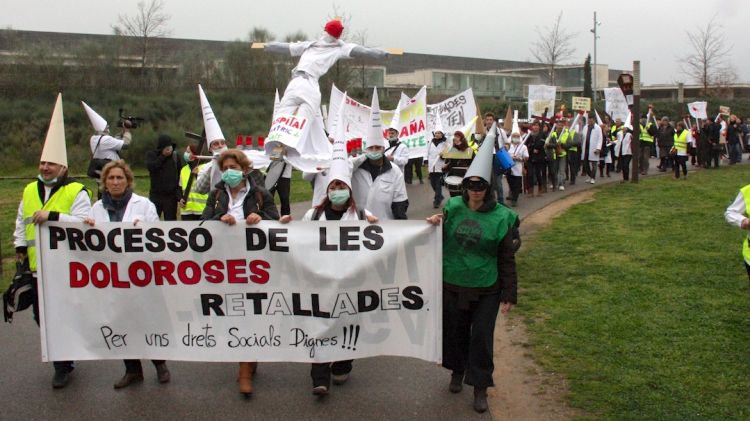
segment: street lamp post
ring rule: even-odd
[[[597,21],[597,13],[595,10],[594,13],[593,28],[589,32],[593,33],[594,41],[594,57],[593,80],[593,85],[592,94],[593,98],[592,100],[595,104],[597,100],[597,39],[599,38],[598,33],[598,27],[602,23]]]

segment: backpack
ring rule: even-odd
[[[28,259],[23,262],[16,262],[16,272],[10,285],[7,290],[3,293],[3,309],[5,322],[11,323],[13,318],[13,314],[26,309],[32,305],[34,301],[34,293],[33,286],[34,278],[32,273],[29,268]]]

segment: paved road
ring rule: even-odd
[[[119,391],[113,390],[112,385],[125,372],[121,361],[84,361],[78,363],[71,384],[63,390],[53,390],[51,386],[52,366],[40,363],[40,346],[38,330],[28,311],[18,315],[14,323],[0,325],[0,389],[3,393],[4,406],[0,410],[0,419],[218,419],[298,420],[317,419],[492,419],[488,412],[480,416],[471,409],[472,393],[470,386],[457,396],[448,392],[449,372],[433,364],[409,358],[380,357],[357,360],[350,380],[345,386],[334,386],[330,395],[322,400],[312,396],[308,365],[299,363],[261,363],[255,382],[257,393],[247,401],[238,393],[236,383],[237,365],[229,363],[199,363],[169,362],[173,382],[162,386],[156,382],[154,368],[149,364],[144,364],[145,380],[142,384]],[[523,217],[562,197],[585,189],[620,180],[620,174],[612,174],[612,178],[599,180],[595,186],[581,182],[563,192],[548,193],[539,198],[522,197],[516,210]],[[423,218],[435,212],[431,205],[432,192],[428,184],[408,186],[410,201],[410,218]],[[309,203],[294,204],[292,213],[298,220],[309,207]]]

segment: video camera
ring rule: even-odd
[[[119,110],[119,117],[120,119],[117,124],[117,127],[124,127],[125,120],[130,123],[130,128],[134,129],[139,127],[139,124],[145,120],[144,118],[133,116],[124,116],[124,111],[121,107]]]

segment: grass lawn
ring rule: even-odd
[[[0,180],[0,246],[3,259],[3,273],[0,279],[0,292],[5,290],[15,272],[15,263],[8,258],[15,255],[15,250],[13,246],[13,235],[17,210],[25,185],[29,183],[35,175],[35,169],[30,169],[24,173],[29,173],[29,178],[22,180]],[[301,172],[295,170],[292,174],[291,202],[308,201],[312,199],[312,189],[310,183],[301,179]],[[135,189],[138,194],[148,197],[149,181],[146,170],[136,171]],[[84,177],[77,179],[85,184],[94,193],[96,186],[92,179]],[[278,196],[275,196],[277,206],[279,205]]]
[[[600,419],[750,419],[750,290],[741,255],[742,231],[725,223],[723,213],[740,188],[750,182],[750,165],[691,173],[688,181],[662,177],[646,179],[638,185],[626,184],[601,188],[593,202],[576,205],[527,241],[518,257],[521,289],[519,312],[528,322],[534,355],[547,371],[563,374],[569,382],[569,403]]]

